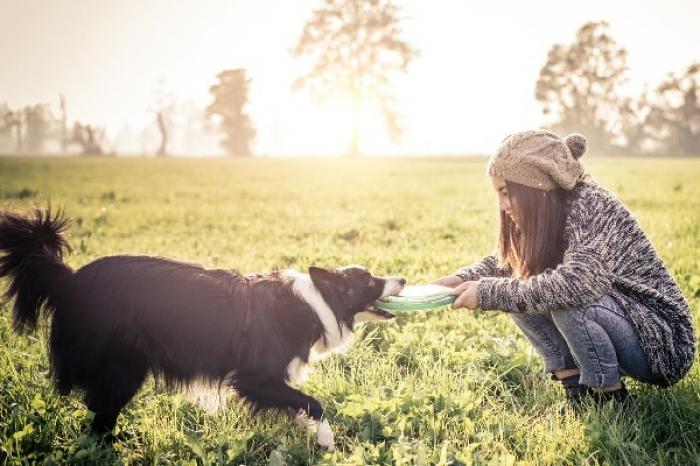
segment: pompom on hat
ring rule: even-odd
[[[587,146],[585,137],[580,134],[571,134],[564,140],[552,132],[545,130],[531,130],[512,134],[505,138],[497,151],[488,161],[487,171],[490,176],[498,176],[512,182],[547,191],[560,187],[566,190],[571,190],[584,175],[584,170],[579,158],[585,153]]]

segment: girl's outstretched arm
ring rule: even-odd
[[[480,307],[485,310],[499,310],[518,313],[542,313],[559,310],[577,305],[593,302],[610,293],[612,286],[613,277],[605,259],[600,252],[590,247],[584,246],[567,250],[562,263],[554,269],[549,269],[542,273],[525,279],[517,278],[481,278],[478,287],[478,296]]]

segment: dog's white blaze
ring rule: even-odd
[[[294,357],[290,362],[287,368],[287,377],[290,383],[297,385],[302,384],[307,380],[311,372],[311,367],[307,364],[303,362],[300,358]]]
[[[334,435],[327,420],[323,419],[325,420],[316,422],[317,436],[317,443],[322,446],[327,448],[329,451],[333,451],[335,448]]]
[[[396,295],[403,289],[404,285],[399,281],[403,279],[405,284],[405,279],[402,277],[380,277],[385,279],[385,283],[383,291],[381,297]]]
[[[323,343],[316,349],[320,353],[340,349],[347,345],[351,340],[353,335],[351,330],[346,328],[344,325],[340,326],[333,312],[323,298],[318,290],[314,285],[309,275],[292,270],[287,270],[283,273],[293,281],[292,290],[299,297],[308,303],[319,319],[324,327],[325,343]]]

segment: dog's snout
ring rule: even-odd
[[[399,276],[392,276],[390,277],[382,277],[385,281],[384,291],[383,289],[382,297],[387,296],[396,295],[401,292],[404,287],[406,283],[406,278]]]

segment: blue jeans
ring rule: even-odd
[[[653,382],[656,378],[651,371],[646,357],[640,345],[636,332],[624,312],[613,298],[604,295],[599,301],[545,314],[524,314],[510,313],[511,317],[543,359],[545,372],[552,372],[579,367],[581,373],[579,383],[586,386],[599,387],[613,385],[620,381],[621,375],[626,375],[643,382]]]

